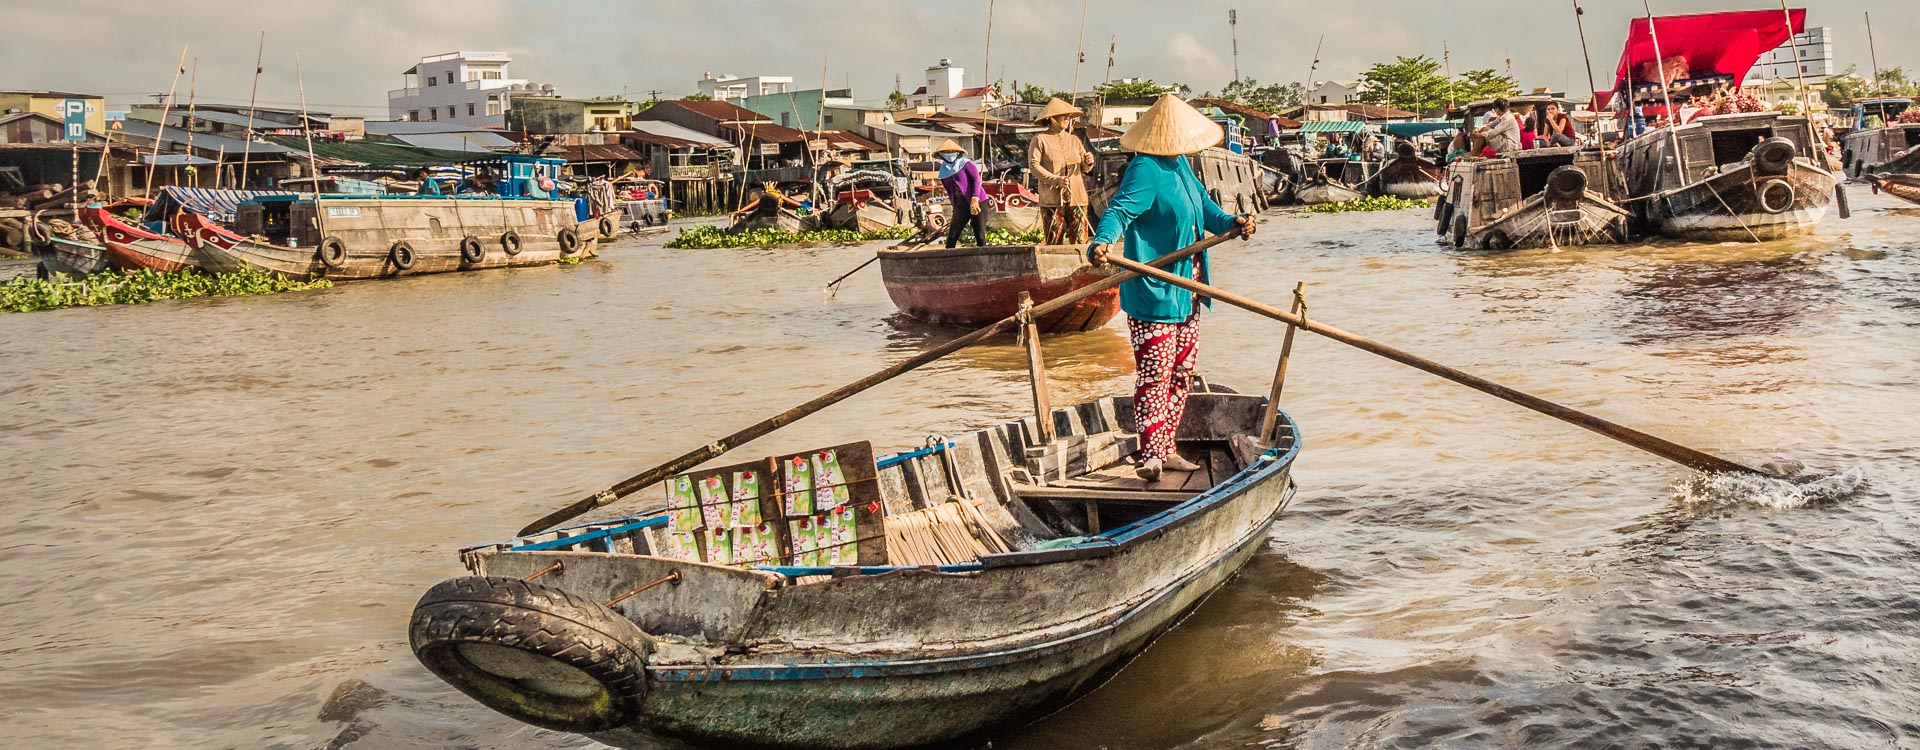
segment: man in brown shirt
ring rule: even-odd
[[[1039,117],[1048,130],[1034,137],[1028,147],[1029,170],[1037,179],[1039,201],[1046,244],[1086,244],[1092,232],[1087,216],[1088,196],[1084,174],[1094,166],[1093,158],[1077,135],[1071,129],[1071,123],[1084,112],[1055,97]]]

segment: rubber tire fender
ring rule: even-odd
[[[1451,241],[1455,248],[1465,247],[1468,231],[1468,221],[1466,215],[1457,215],[1453,217]]]
[[[415,655],[428,670],[468,696],[514,719],[545,728],[570,732],[598,732],[629,725],[640,715],[647,693],[646,661],[654,649],[653,640],[629,619],[596,601],[516,578],[469,576],[449,579],[428,590],[414,607],[409,626],[409,643]],[[605,695],[571,699],[525,690],[473,662],[461,647],[465,644],[483,644],[532,654],[572,667],[599,684]]]
[[[476,235],[465,235],[459,245],[462,261],[468,264],[477,264],[484,261],[487,254],[485,246]]]
[[[343,239],[338,236],[328,235],[316,247],[315,254],[317,258],[325,267],[335,269],[343,267],[346,261],[347,253]]]
[[[1501,251],[1511,249],[1512,245],[1512,240],[1504,231],[1494,230],[1487,235],[1483,240],[1485,248],[1490,250]]]
[[[615,236],[619,228],[611,217],[603,215],[599,219],[597,223],[597,229],[600,237],[605,238],[610,238]]]
[[[499,240],[505,253],[510,257],[516,256],[521,252],[522,242],[520,235],[513,229],[508,229],[500,236]]]
[[[1748,155],[1748,159],[1753,166],[1755,173],[1763,175],[1779,175],[1787,173],[1796,155],[1797,148],[1791,139],[1776,136],[1769,138],[1754,146]]]
[[[1585,195],[1588,180],[1585,172],[1579,168],[1571,165],[1565,165],[1556,168],[1550,173],[1545,183],[1544,192],[1548,198],[1560,201],[1578,200]]]
[[[1769,179],[1758,185],[1755,189],[1755,195],[1759,202],[1762,210],[1770,214],[1776,214],[1783,213],[1792,208],[1797,198],[1797,192],[1790,183],[1782,179]],[[1776,207],[1776,203],[1768,197],[1778,194],[1780,190],[1784,190],[1785,200]]]
[[[1843,219],[1850,218],[1851,213],[1848,195],[1844,184],[1836,183],[1834,190],[1834,197],[1838,216]]]
[[[405,240],[395,241],[390,248],[388,256],[391,263],[395,268],[401,271],[409,270],[415,266],[416,256],[413,248],[409,242]]]
[[[566,256],[573,254],[579,247],[581,242],[577,232],[572,227],[562,227],[556,236],[561,255]]]

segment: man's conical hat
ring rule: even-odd
[[[1191,105],[1172,94],[1165,94],[1142,114],[1134,125],[1119,138],[1120,147],[1133,152],[1156,155],[1171,156],[1194,153],[1223,142],[1225,134],[1221,126],[1207,118]]]
[[[954,152],[965,153],[965,150],[954,140],[950,138],[945,140],[935,149],[934,153]]]
[[[1071,115],[1077,117],[1084,114],[1082,110],[1056,97],[1051,99],[1039,117],[1039,121],[1044,122],[1056,117]]]

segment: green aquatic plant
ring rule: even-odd
[[[25,312],[71,307],[119,304],[141,304],[159,300],[204,297],[238,297],[327,288],[333,284],[325,279],[291,280],[253,269],[222,273],[210,273],[191,269],[174,272],[160,272],[143,269],[129,272],[103,271],[79,280],[57,275],[51,279],[15,278],[0,284],[0,311]]]
[[[1338,203],[1318,204],[1307,207],[1308,211],[1315,213],[1339,213],[1357,211],[1381,211],[1402,210],[1416,208],[1431,208],[1434,201],[1406,199],[1393,196],[1372,196]]]

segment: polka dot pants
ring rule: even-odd
[[[1135,419],[1141,435],[1140,459],[1164,458],[1174,452],[1176,431],[1183,415],[1196,362],[1198,339],[1198,311],[1181,323],[1159,323],[1128,319],[1128,327],[1135,360],[1137,375],[1134,399]]]

